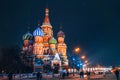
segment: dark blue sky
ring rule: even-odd
[[[53,27],[54,33],[55,38],[57,36],[56,35],[59,30],[60,24],[62,24],[63,30],[65,32],[66,36],[65,42],[67,43],[68,47],[68,51],[70,54],[74,46],[80,46],[82,50],[80,54],[84,54],[87,56],[91,63],[97,61],[96,63],[106,64],[111,65],[115,64],[118,65],[120,64],[120,57],[119,59],[120,53],[120,4],[119,6],[120,1],[118,0],[2,0],[0,3],[0,35],[1,37],[0,42],[0,46],[7,46],[16,45],[16,44],[21,46],[22,44],[22,36],[27,30],[28,24],[30,24],[31,29],[31,33],[37,26],[38,19],[39,21],[40,19],[40,24],[42,24],[44,16],[44,11],[46,7],[46,5],[48,5],[50,12],[50,20]]]

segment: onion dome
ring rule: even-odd
[[[38,27],[38,28],[34,30],[33,35],[34,36],[44,36],[44,34],[42,30]]]
[[[23,35],[23,40],[32,40],[33,36],[30,32],[27,32],[27,33]]]
[[[56,44],[57,42],[57,40],[53,37],[49,40],[49,44]]]
[[[57,34],[58,37],[65,37],[65,35],[63,31],[61,29]]]

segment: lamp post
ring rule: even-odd
[[[74,65],[75,60],[74,56],[72,59],[73,65],[73,77],[74,75],[74,71],[75,63]]]
[[[80,51],[80,47],[75,47],[73,50],[74,55],[75,54],[78,54],[81,50]],[[73,65],[73,75],[74,77],[74,72],[75,62],[75,58],[72,59]]]

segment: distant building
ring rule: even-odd
[[[36,28],[33,32],[33,34],[32,34],[28,31],[27,33],[23,35],[23,40],[22,55],[27,55],[26,56],[26,57],[28,61],[24,60],[26,61],[23,62],[29,65],[33,65],[34,69],[34,71],[38,71],[42,69],[44,65],[45,66],[49,66],[48,65],[53,68],[54,67],[59,66],[60,68],[63,67],[68,67],[68,61],[66,53],[67,49],[67,46],[64,41],[65,37],[65,35],[63,31],[61,29],[57,34],[57,41],[54,37],[53,35],[53,31],[52,27],[53,28],[50,22],[49,17],[49,10],[47,7],[45,10],[45,17],[42,25],[40,27],[39,23],[37,28],[36,26]],[[24,58],[23,56],[21,57]]]

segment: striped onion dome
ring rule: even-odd
[[[57,42],[57,40],[53,37],[49,40],[49,44],[56,44]]]
[[[30,32],[27,32],[27,33],[23,35],[23,40],[32,40],[33,36]]]
[[[65,35],[63,31],[61,29],[57,34],[58,37],[65,37]]]
[[[44,36],[44,34],[42,30],[38,27],[38,28],[34,30],[33,35],[34,36]]]

